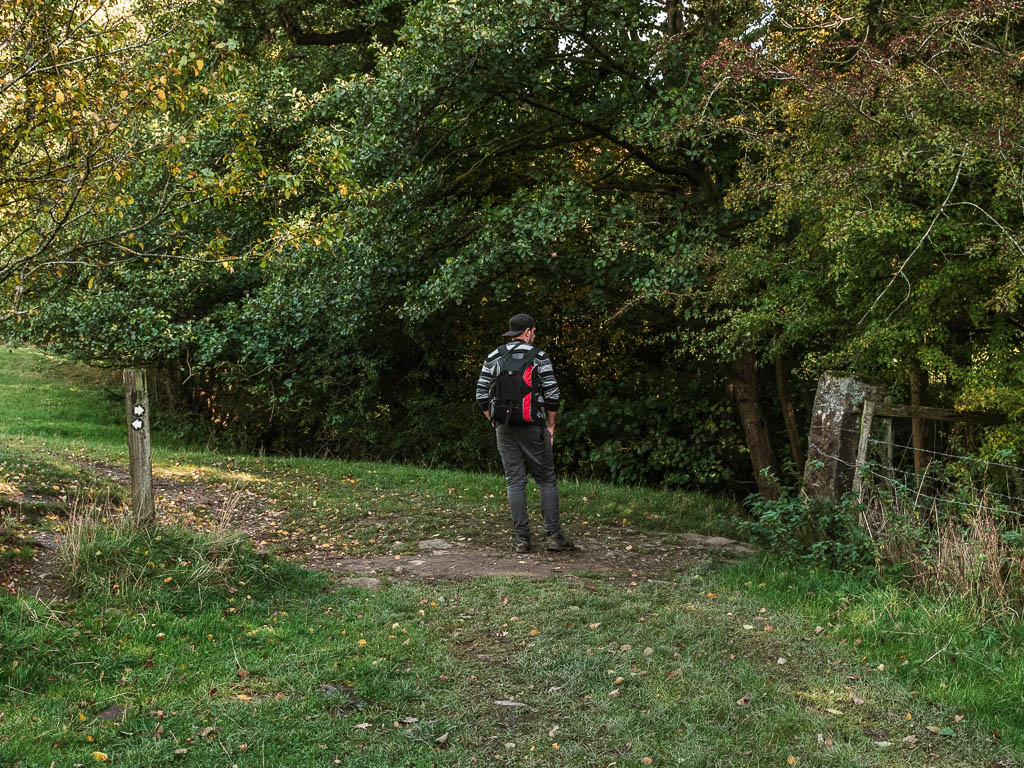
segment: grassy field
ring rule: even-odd
[[[162,509],[165,524],[140,530],[116,519],[124,489],[110,470],[124,465],[123,406],[115,379],[28,351],[0,352],[0,512],[6,517],[0,564],[14,576],[32,564],[33,542],[45,531],[63,537],[60,596],[46,599],[0,595],[0,766],[38,766],[86,764],[222,766],[306,765],[385,766],[1009,766],[1024,765],[1024,632],[1019,622],[986,623],[961,604],[911,594],[881,580],[813,569],[760,555],[734,563],[711,557],[682,559],[658,574],[532,580],[494,576],[463,581],[383,578],[379,591],[345,585],[341,573],[313,573],[280,556],[326,548],[353,559],[405,551],[393,544],[439,535],[473,546],[508,547],[507,513],[501,477],[362,463],[222,455],[164,441],[155,422],[155,474],[198,493],[188,508]],[[571,532],[595,536],[629,530],[672,544],[682,532],[729,533],[733,504],[706,496],[563,482],[564,517]],[[223,529],[218,501],[237,510],[258,496],[273,513],[254,543]]]

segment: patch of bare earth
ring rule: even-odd
[[[44,600],[63,597],[62,584],[56,562],[57,541],[55,534],[51,531],[43,529],[24,531],[18,543],[19,548],[32,548],[31,555],[25,559],[20,559],[9,564],[3,574],[3,588],[13,594],[30,595]]]
[[[730,556],[750,555],[751,551],[745,544],[728,539],[690,534],[683,535],[681,544],[673,544],[638,533],[625,532],[620,535],[589,535],[576,540],[577,549],[567,552],[550,552],[537,545],[531,553],[515,554],[510,545],[508,550],[435,538],[418,542],[413,553],[355,558],[334,552],[319,550],[309,553],[306,563],[309,568],[331,571],[348,571],[363,577],[387,576],[432,579],[468,579],[483,576],[507,576],[527,578],[562,578],[587,580],[589,575],[638,583],[689,569],[694,559],[714,551]]]
[[[636,583],[668,577],[691,567],[694,559],[713,553],[735,558],[752,553],[746,545],[726,538],[684,533],[670,540],[626,529],[587,533],[576,538],[575,552],[547,552],[539,539],[530,554],[514,554],[510,538],[508,548],[435,538],[404,544],[397,542],[391,554],[360,556],[298,536],[283,543],[274,536],[278,515],[272,501],[253,488],[203,480],[197,472],[187,476],[154,475],[154,494],[159,522],[200,530],[227,529],[243,533],[261,550],[273,539],[276,554],[302,562],[307,568],[345,575],[344,581],[374,588],[380,585],[379,577],[460,580],[486,576],[505,576],[536,579],[559,578],[588,582],[591,576],[623,583]],[[52,533],[40,532],[36,559],[13,587],[22,594],[58,594],[59,588],[52,564],[56,543]],[[128,470],[115,465],[87,462],[90,467],[118,484],[129,484]]]

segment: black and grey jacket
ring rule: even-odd
[[[500,346],[491,352],[484,361],[476,386],[476,401],[479,408],[485,411],[489,410],[489,389],[499,369],[502,351],[508,350],[513,355],[519,352],[526,353],[533,349],[533,346],[520,340],[516,340]],[[535,357],[536,373],[539,377],[540,387],[538,392],[540,403],[545,411],[555,412],[559,409],[560,393],[553,369],[552,363],[546,352],[540,350]]]

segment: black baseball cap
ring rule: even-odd
[[[505,337],[513,337],[518,336],[528,329],[535,327],[536,323],[530,315],[521,313],[513,316],[509,321],[509,330],[502,335]]]

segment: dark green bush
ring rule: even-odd
[[[753,542],[784,556],[840,570],[860,570],[874,566],[876,549],[867,534],[858,523],[859,502],[849,493],[839,502],[808,498],[791,489],[784,489],[779,499],[770,499],[758,494],[749,495],[744,504],[751,518],[738,523],[739,530]]]

